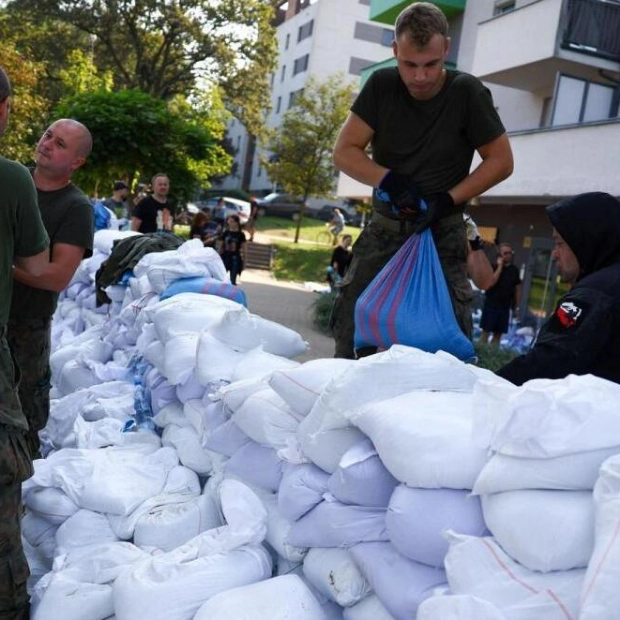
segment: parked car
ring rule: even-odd
[[[299,212],[303,204],[303,199],[289,194],[276,192],[269,194],[263,198],[258,200],[259,216],[275,216],[291,218],[296,222],[299,218]]]
[[[249,202],[240,199],[229,197],[223,197],[226,218],[230,215],[238,215],[242,225],[246,224],[250,216],[251,207]],[[210,198],[200,203],[200,208],[203,210],[213,211],[219,200],[219,198]]]

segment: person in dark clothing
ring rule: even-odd
[[[491,343],[498,346],[502,335],[508,331],[510,311],[516,312],[520,299],[521,283],[519,271],[512,262],[514,253],[510,245],[502,243],[499,247],[496,267],[493,273],[492,286],[486,290],[483,310],[480,325],[482,330],[479,342],[486,343],[488,339],[488,334],[492,333]]]
[[[517,358],[500,369],[496,374],[518,385],[535,378],[561,379],[570,374],[591,374],[620,384],[620,256],[620,201],[605,192],[591,192],[566,199],[547,207],[547,214],[553,226],[554,249],[552,255],[557,264],[562,281],[575,285],[559,301],[552,316],[543,325],[533,348],[526,354]]]
[[[226,221],[226,228],[222,234],[220,244],[222,259],[227,270],[230,274],[231,284],[236,285],[237,278],[241,273],[243,269],[245,261],[245,246],[246,240],[245,235],[241,230],[240,218],[236,215],[229,215]]]
[[[204,247],[214,247],[221,230],[219,225],[211,219],[211,211],[200,211],[193,218],[189,234],[190,238],[197,238],[203,241]]]
[[[152,179],[153,194],[147,196],[138,202],[131,215],[131,230],[137,231],[143,233],[151,233],[164,230],[168,231],[172,231],[172,214],[173,210],[171,201],[167,198],[170,187],[169,179],[165,173],[157,173]]]
[[[342,239],[339,245],[333,250],[329,266],[327,269],[327,281],[333,291],[337,283],[341,281],[352,259],[352,254],[349,248],[352,243],[352,235],[343,235]]]

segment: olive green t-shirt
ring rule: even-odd
[[[59,190],[47,191],[37,190],[38,202],[42,219],[50,239],[50,247],[53,252],[53,245],[59,243],[74,245],[84,248],[83,259],[92,256],[94,228],[93,209],[87,196],[74,184],[70,183]],[[10,315],[11,320],[26,320],[50,318],[54,314],[59,294],[50,290],[38,289],[16,282],[14,284]]]
[[[4,325],[8,319],[11,295],[13,285],[12,268],[14,257],[29,257],[40,253],[47,247],[49,242],[38,207],[35,186],[29,171],[22,165],[0,156],[0,325]]]
[[[490,91],[474,76],[454,70],[446,70],[446,79],[438,94],[427,100],[418,100],[412,97],[401,79],[396,67],[380,69],[372,74],[350,109],[375,131],[371,140],[373,161],[399,173],[411,175],[425,195],[448,191],[468,175],[475,150],[505,133],[505,129],[494,106]],[[385,215],[392,216],[390,205],[373,196],[373,207]]]

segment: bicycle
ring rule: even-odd
[[[325,229],[318,232],[315,238],[316,243],[320,245],[333,245],[334,241],[334,235],[329,227],[329,223],[325,223]]]

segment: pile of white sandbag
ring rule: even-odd
[[[190,242],[174,252],[148,256],[136,269],[102,323],[88,322],[72,304],[72,321],[60,329],[52,359],[55,389],[50,422],[42,435],[50,456],[35,464],[35,476],[24,485],[24,540],[31,566],[34,618],[125,618],[289,620],[520,620],[616,618],[618,606],[620,482],[620,413],[615,412],[620,386],[591,377],[571,377],[561,381],[534,381],[520,388],[452,357],[399,346],[359,361],[320,359],[300,364],[293,359],[307,348],[297,332],[254,315],[238,303],[212,295],[183,293],[161,300],[167,284],[208,272],[224,279],[215,259]],[[138,379],[149,394],[154,427],[135,423],[136,358],[147,364]]]

